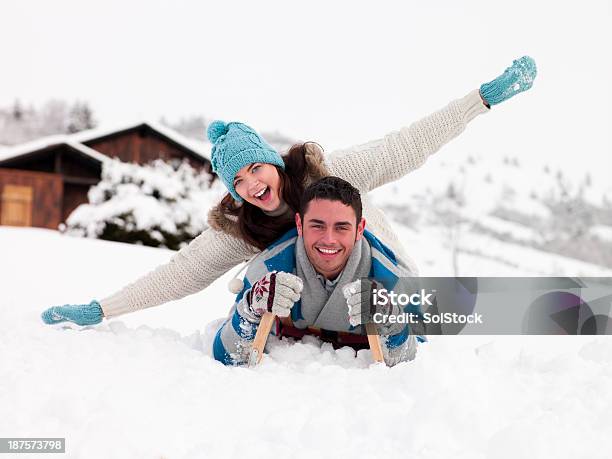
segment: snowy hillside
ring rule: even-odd
[[[560,255],[612,268],[612,185],[602,170],[586,172],[561,170],[539,158],[505,155],[493,152],[477,154],[445,151],[432,156],[425,165],[399,181],[374,192],[375,200],[394,218],[420,233],[438,232],[441,241],[457,254],[474,253],[519,267],[516,261],[518,251],[529,257],[524,248]],[[568,274],[559,264],[559,270],[544,268],[551,274]],[[460,262],[458,266],[459,274],[465,274]]]
[[[206,290],[178,301],[81,329],[44,326],[39,313],[49,305],[86,302],[103,297],[170,258],[169,250],[64,236],[49,230],[0,227],[0,280],[0,431],[3,436],[66,437],[66,458],[137,458],[268,457],[280,454],[295,457],[418,457],[422,458],[609,457],[611,425],[612,342],[605,337],[434,337],[420,348],[416,360],[391,369],[372,365],[369,351],[360,351],[357,357],[347,348],[335,351],[312,340],[295,344],[276,342],[260,366],[254,370],[224,367],[210,357],[211,329],[230,307],[232,296],[225,287],[229,274]],[[595,275],[611,275],[601,268],[525,249],[504,261],[462,253],[465,274],[495,275],[556,270]],[[451,254],[429,233],[418,234],[398,225],[398,229],[425,275],[447,274]]]

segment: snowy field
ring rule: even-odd
[[[71,238],[49,230],[0,227],[0,437],[66,437],[66,458],[137,458],[290,457],[549,458],[609,458],[612,453],[612,342],[608,337],[435,337],[420,347],[416,360],[390,368],[372,364],[369,350],[356,355],[348,347],[335,351],[312,340],[302,343],[275,342],[257,369],[227,368],[210,358],[211,330],[227,312],[234,298],[225,288],[232,271],[207,290],[175,302],[108,321],[92,328],[46,327],[40,320],[40,312],[50,305],[84,303],[106,296],[172,257],[171,251],[96,240]],[[609,270],[551,255],[492,247],[516,258],[510,262],[462,255],[463,275],[546,275],[561,270],[567,275],[610,275]],[[397,227],[424,275],[447,275],[450,256],[432,235],[416,235],[406,228]]]

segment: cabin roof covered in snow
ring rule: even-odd
[[[7,160],[49,149],[63,145],[67,146],[98,162],[102,162],[110,158],[95,150],[71,139],[69,135],[55,135],[45,137],[3,149],[0,149],[0,163]]]
[[[131,130],[137,129],[145,126],[171,141],[180,145],[192,151],[206,160],[210,161],[210,153],[211,145],[206,141],[199,141],[185,136],[172,129],[154,121],[146,120],[122,125],[97,128],[72,134],[70,137],[74,140],[81,143],[87,143],[121,134]]]
[[[210,143],[190,139],[177,132],[158,123],[148,121],[144,122],[140,122],[110,127],[93,129],[72,134],[47,136],[39,139],[8,147],[0,147],[0,162],[62,145],[66,145],[95,160],[101,162],[109,159],[107,156],[89,147],[85,143],[124,133],[131,130],[143,127],[147,127],[170,141],[179,145],[205,160],[210,161]]]

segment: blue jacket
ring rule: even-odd
[[[292,229],[272,244],[251,261],[243,280],[244,288],[237,296],[227,319],[218,330],[214,339],[213,350],[214,358],[227,365],[242,365],[248,362],[251,346],[259,324],[250,321],[240,315],[238,306],[253,284],[269,272],[280,271],[296,274],[296,253],[297,229]],[[399,284],[413,275],[407,265],[398,260],[393,252],[371,233],[365,230],[364,237],[370,249],[371,267],[368,277],[383,285],[389,291],[401,288]],[[398,334],[382,336],[383,354],[388,365],[393,365],[402,361],[414,359],[417,343],[425,341],[425,336],[411,335],[409,326],[405,325]],[[302,313],[301,299],[291,309],[291,318],[295,327],[304,328],[314,325],[306,320]],[[361,328],[338,324],[336,331],[362,334]],[[415,305],[405,311],[421,314],[421,309]],[[338,284],[335,288],[343,288]]]

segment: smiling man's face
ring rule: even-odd
[[[312,199],[303,215],[303,222],[299,214],[296,214],[296,224],[299,235],[303,237],[304,244],[308,258],[316,271],[332,281],[343,270],[356,242],[362,238],[365,225],[365,218],[357,223],[355,212],[352,207],[339,201],[324,199]]]

